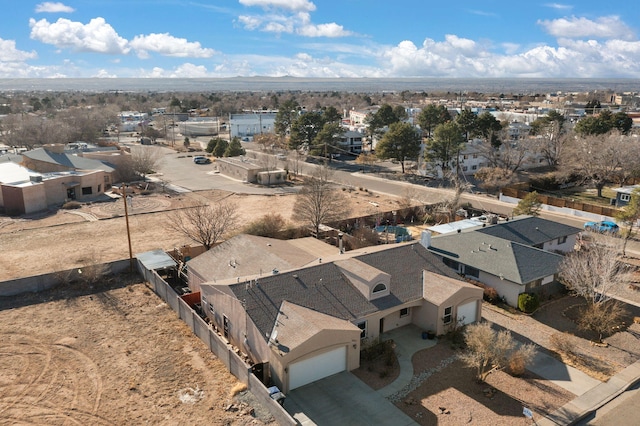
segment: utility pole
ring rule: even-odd
[[[126,227],[128,243],[129,254],[130,266],[130,272],[133,272],[134,268],[133,267],[133,259],[131,239],[129,221],[126,188],[126,184],[123,183],[122,188],[123,188],[122,195],[123,195],[125,215]]]

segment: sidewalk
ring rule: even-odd
[[[414,376],[412,358],[415,353],[421,350],[435,346],[438,340],[421,339],[421,331],[423,330],[412,324],[386,332],[381,335],[381,340],[387,340],[392,339],[396,345],[395,349],[400,368],[400,374],[393,382],[376,391],[387,399],[409,386]]]
[[[559,409],[543,418],[535,419],[539,426],[569,425],[583,418],[593,411],[600,408],[624,392],[636,383],[640,381],[640,360],[626,368],[611,378],[606,382],[598,385],[563,406]]]

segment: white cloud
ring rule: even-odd
[[[104,69],[102,69],[100,70],[91,77],[93,78],[117,78],[117,75],[114,74]]]
[[[570,77],[587,78],[610,77],[640,77],[640,41],[609,40],[603,43],[592,40],[583,40],[561,39],[557,47],[543,45],[534,47],[517,54],[514,46],[506,46],[504,53],[496,52],[477,42],[452,35],[447,35],[444,41],[426,39],[420,48],[410,41],[404,41],[394,46],[383,48],[379,58],[381,66],[380,73],[387,77],[524,77],[546,77],[553,78]]]
[[[587,37],[602,39],[620,38],[626,40],[631,40],[635,38],[633,30],[628,26],[617,16],[600,17],[594,21],[586,18],[574,16],[570,18],[563,18],[552,20],[539,20],[537,23],[543,27],[547,32],[555,37],[562,38],[583,38]]]
[[[190,42],[183,38],[174,37],[167,33],[161,34],[157,34],[153,33],[148,35],[137,35],[129,44],[137,53],[140,58],[149,58],[149,52],[156,52],[164,56],[177,57],[208,58],[214,55],[215,51],[209,48],[203,48],[199,42]]]
[[[35,13],[74,13],[75,9],[60,2],[44,2],[37,5],[35,9]]]
[[[258,29],[263,22],[263,20],[256,16],[251,16],[241,15],[238,19],[240,23],[242,23],[247,30],[254,30]]]
[[[240,4],[247,6],[256,6],[261,7],[264,9],[283,9],[290,10],[295,12],[304,11],[308,12],[316,10],[315,4],[307,0],[239,0]]]
[[[160,67],[154,67],[151,71],[139,70],[136,74],[144,78],[196,78],[213,77],[204,66],[200,66],[189,63],[185,63],[172,70],[166,70]]]
[[[60,18],[55,23],[51,23],[44,19],[37,21],[30,19],[31,32],[30,37],[35,40],[61,48],[70,48],[77,51],[113,54],[127,54],[130,49],[127,44],[127,40],[119,36],[115,30],[100,17],[92,19],[88,24],[71,21],[67,19]]]
[[[331,38],[348,36],[352,34],[350,31],[346,31],[343,26],[335,23],[328,23],[330,24],[309,25],[305,25],[298,29],[297,34],[308,37],[326,37]]]
[[[547,7],[552,8],[558,10],[569,10],[573,9],[573,6],[571,5],[555,3],[549,3],[544,5]]]
[[[238,17],[238,22],[242,24],[245,29],[250,30],[258,30],[278,34],[295,34],[307,37],[326,37],[330,38],[343,37],[353,35],[352,32],[345,30],[343,26],[333,22],[331,23],[316,24],[312,23],[309,11],[315,10],[315,5],[305,0],[240,0],[241,3],[252,6],[262,6],[266,9],[288,9],[292,13],[270,13],[263,15],[242,15]],[[284,8],[285,3],[288,7]]]
[[[38,56],[35,51],[28,52],[19,50],[16,48],[16,44],[14,40],[5,40],[0,38],[0,63],[9,62],[22,62],[31,59],[36,59]]]

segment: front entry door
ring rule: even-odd
[[[68,188],[67,191],[67,198],[71,200],[75,200],[76,198],[75,187],[71,188]]]

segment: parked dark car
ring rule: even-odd
[[[194,163],[197,164],[207,164],[211,163],[211,160],[208,158],[204,156],[195,156],[193,159]]]
[[[602,221],[598,222],[586,222],[584,225],[584,229],[588,231],[603,233],[607,233],[616,234],[619,232],[619,226],[615,223],[611,221]]]

